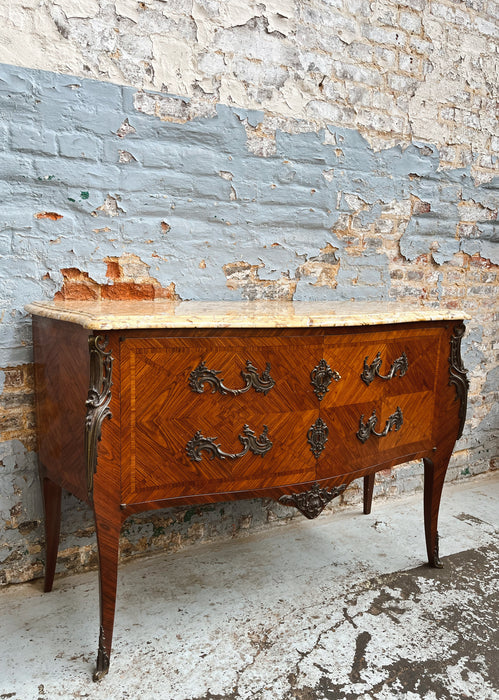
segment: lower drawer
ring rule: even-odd
[[[324,449],[318,458],[317,478],[325,478],[355,471],[367,466],[381,464],[393,459],[432,448],[432,429],[434,409],[434,392],[419,392],[386,397],[380,400],[321,410],[321,416],[327,427],[328,439]]]

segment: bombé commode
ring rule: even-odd
[[[100,631],[95,681],[109,670],[115,608],[120,528],[128,516],[145,510],[269,496],[313,519],[356,478],[364,478],[364,512],[370,512],[375,472],[412,460],[424,459],[424,527],[429,565],[439,567],[437,521],[442,488],[450,456],[464,425],[468,384],[459,351],[466,315],[453,311],[377,304],[246,302],[42,302],[29,305],[33,326],[39,464],[45,505],[46,558],[45,591],[52,589],[59,539],[62,488],[88,503],[94,511],[99,557],[100,603]]]

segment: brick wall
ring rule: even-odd
[[[463,349],[471,383],[467,425],[451,464],[448,478],[461,478],[495,468],[498,453],[497,274],[499,261],[498,236],[497,5],[483,0],[461,2],[333,0],[264,2],[85,0],[43,5],[12,0],[0,8],[0,372],[0,584],[25,580],[42,574],[41,506],[36,473],[30,326],[22,305],[47,298],[298,299],[405,301],[465,310],[472,315]],[[273,503],[257,501],[196,509],[179,509],[135,517],[124,527],[123,557],[157,548],[174,549],[205,538],[226,537],[289,520],[289,511]],[[89,510],[66,497],[59,571],[74,571],[95,565],[95,546]],[[378,492],[390,496],[421,489],[421,464],[412,464],[379,476]],[[354,486],[345,493],[344,503],[360,499]]]

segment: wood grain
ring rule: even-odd
[[[39,462],[44,465],[44,475],[82,500],[87,500],[84,442],[84,430],[86,410],[85,403],[88,391],[89,356],[88,349],[88,331],[72,324],[34,316],[33,323],[33,343],[36,395],[35,400]]]

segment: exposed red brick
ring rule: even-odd
[[[61,268],[61,272],[64,278],[64,281],[68,280],[79,280],[81,281],[90,279],[88,273],[80,271],[78,268]]]
[[[155,298],[155,287],[151,284],[138,284],[131,282],[118,282],[118,283],[107,285],[101,285],[101,291],[102,299],[125,300],[151,300]]]
[[[61,271],[64,280],[61,290],[55,294],[54,299],[59,300],[95,300],[99,298],[99,285],[89,277],[88,273],[80,271],[78,268],[63,268]]]
[[[35,218],[38,219],[48,219],[55,220],[62,219],[64,215],[61,215],[55,212],[47,212],[43,211],[45,212],[40,212],[35,214]]]
[[[155,294],[155,298],[160,299],[177,300],[178,296],[175,290],[175,285],[172,281],[169,286],[165,288],[158,286],[154,287]]]
[[[54,295],[54,300],[79,300],[83,301],[92,300],[96,300],[100,297],[97,290],[88,285],[76,282],[65,282],[62,289]]]
[[[167,233],[170,231],[171,227],[169,224],[163,221],[161,223],[161,229],[163,233]]]
[[[107,266],[106,277],[110,279],[110,283],[101,284],[92,279],[87,272],[74,267],[61,269],[63,280],[62,288],[55,294],[54,299],[59,300],[73,300],[92,301],[101,299],[110,300],[152,300],[156,298],[177,300],[179,298],[175,291],[175,286],[173,282],[164,289],[157,280],[146,273],[136,281],[127,275],[132,271],[126,267],[125,263],[129,262],[128,258],[117,258],[111,257],[103,259]],[[147,265],[142,265],[147,271]],[[141,263],[139,258],[137,263]]]
[[[414,262],[416,264],[426,264],[430,262],[430,256],[427,254],[423,254],[419,256],[418,256]]]
[[[493,266],[493,263],[491,263],[490,259],[484,258],[477,254],[470,257],[470,264],[474,266],[479,267],[489,268]]]
[[[414,201],[413,210],[413,214],[418,214],[427,213],[431,211],[431,204],[427,202],[425,202],[417,199]]]
[[[13,389],[22,387],[24,384],[24,375],[22,367],[10,367],[3,370],[5,376],[4,379],[4,389]]]
[[[113,280],[118,280],[121,276],[121,269],[119,263],[109,259],[105,260],[107,266],[106,277]]]

